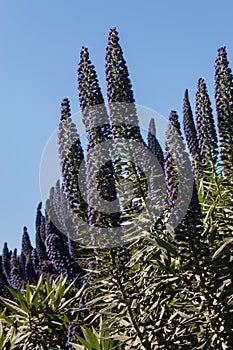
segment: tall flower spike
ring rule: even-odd
[[[46,251],[46,248],[44,243],[41,237],[41,235],[40,228],[38,228],[36,232],[36,248],[37,256],[40,262],[46,261],[48,258]]]
[[[167,182],[168,202],[170,206],[172,216],[170,220],[174,228],[174,235],[181,254],[181,259],[186,261],[189,264],[192,259],[203,257],[202,251],[205,246],[205,242],[204,231],[202,223],[202,215],[196,187],[188,154],[185,149],[185,145],[181,134],[180,125],[176,112],[172,111],[169,116],[168,129],[166,133],[167,139],[165,143],[165,147],[166,151],[165,156],[165,177]],[[182,213],[182,207],[185,203],[185,212]]]
[[[200,152],[198,144],[196,128],[194,123],[192,110],[190,104],[188,94],[188,90],[186,89],[184,94],[183,107],[183,125],[184,129],[185,137],[187,141],[188,147],[193,159],[196,170],[198,169],[198,163],[200,159]]]
[[[40,234],[43,241],[44,242],[46,237],[45,226],[45,218],[41,211],[42,206],[42,202],[41,204],[40,202],[37,208],[36,218],[35,223],[35,228],[36,232],[39,231],[40,231]]]
[[[26,258],[27,255],[31,255],[32,250],[33,248],[30,241],[29,235],[27,229],[27,227],[24,227],[23,231],[24,229],[22,240],[22,251]]]
[[[87,206],[83,198],[86,192],[85,181],[85,175],[80,175],[79,170],[81,163],[83,163],[85,169],[84,154],[78,133],[75,125],[70,117],[71,115],[69,100],[67,99],[63,99],[61,107],[61,120],[60,118],[58,137],[59,141],[59,154],[61,161],[64,194],[67,199],[67,204],[63,200],[63,205],[66,205],[66,212],[69,211],[68,204],[75,214],[81,217],[85,222],[87,219]],[[55,212],[60,209],[56,207],[53,198],[51,198],[50,201],[51,220],[54,215],[55,222],[61,220],[59,212]],[[81,193],[79,185],[81,183],[85,193]],[[54,196],[51,191],[50,197],[55,197]],[[54,192],[55,188],[50,190]],[[62,221],[59,225],[62,225]]]
[[[88,140],[86,162],[86,182],[88,189],[87,193],[88,213],[88,223],[92,229],[90,230],[95,230],[93,226],[104,227],[107,225],[115,225],[119,220],[117,215],[109,215],[105,214],[100,211],[101,206],[100,201],[101,197],[108,201],[108,208],[111,213],[112,201],[116,199],[116,195],[114,175],[114,171],[111,160],[111,155],[108,148],[106,151],[105,157],[106,163],[100,165],[98,161],[101,157],[94,148],[95,146],[100,144],[104,141],[110,140],[111,133],[108,116],[104,101],[99,85],[95,69],[90,60],[88,49],[83,47],[80,54],[80,60],[78,70],[78,79],[79,97],[83,120],[87,133]]]
[[[12,253],[11,260],[11,265],[10,280],[10,284],[12,288],[19,290],[21,289],[24,281],[20,272],[17,255],[17,249],[14,249],[14,252]]]
[[[233,77],[231,68],[229,67],[229,63],[227,57],[226,48],[227,47],[223,46],[218,49],[218,55],[215,62],[215,95],[217,116],[219,137],[220,145],[220,154],[224,172],[225,174],[232,173],[233,165],[232,167],[233,161]]]
[[[176,111],[171,111],[169,117],[168,128],[166,132],[165,152],[164,159],[165,180],[167,185],[167,198],[168,204],[170,208],[174,208],[177,199],[179,182],[178,179],[178,171],[177,166],[173,158],[171,153],[172,149],[177,142],[176,138],[174,134],[174,129],[180,137],[181,135],[180,125]]]
[[[111,133],[110,131],[109,124],[108,116],[106,108],[104,104],[104,100],[99,84],[95,68],[90,59],[88,50],[86,47],[82,47],[80,54],[80,59],[78,67],[78,80],[79,100],[83,118],[83,122],[85,126],[87,133],[89,143],[88,147],[92,148],[95,145],[99,143],[108,139]]]
[[[197,136],[199,147],[200,153],[200,157],[202,161],[202,165],[209,166],[210,173],[212,173],[212,168],[209,162],[210,160],[213,164],[213,166],[216,166],[218,154],[218,143],[213,114],[212,111],[211,104],[206,85],[204,79],[200,78],[197,85],[196,100],[196,120]]]
[[[70,102],[68,98],[64,98],[61,103],[60,116],[60,121],[58,129],[59,154],[61,161],[61,166],[63,166],[63,163],[66,159],[67,153],[71,149],[73,145],[75,145],[77,140],[79,139],[79,135],[78,135],[76,126],[73,122],[71,118],[71,115]]]
[[[95,69],[90,60],[88,48],[83,46],[80,53],[80,60],[78,68],[78,82],[79,98],[81,110],[83,111],[87,108],[100,104],[104,104],[104,100],[99,85],[97,75]]]
[[[151,151],[157,158],[162,168],[163,168],[164,162],[164,155],[161,147],[156,137],[156,130],[154,118],[153,117],[150,121],[148,133],[148,139],[147,137],[148,142],[148,146]]]
[[[107,91],[108,102],[119,102],[134,103],[135,101],[133,94],[132,85],[129,78],[128,68],[127,68],[122,49],[119,43],[119,37],[116,28],[111,28],[108,39],[108,43],[106,51],[106,69]]]
[[[35,224],[36,226],[36,230],[40,228],[41,222],[42,213],[41,210],[42,206],[42,202],[41,201],[38,205],[37,209],[36,218]]]
[[[135,106],[135,100],[133,94],[132,85],[130,81],[127,65],[123,55],[123,51],[119,43],[119,37],[116,28],[111,28],[109,33],[106,51],[105,63],[105,71],[107,87],[107,96],[110,113],[109,117],[112,131],[113,137],[119,150],[118,151],[114,150],[115,158],[120,157],[117,160],[124,158],[126,159],[133,154],[132,150],[133,146],[129,147],[131,140],[136,140],[144,143],[140,133],[139,123]],[[124,139],[129,140],[128,144],[124,143]],[[138,164],[137,159],[134,164]],[[124,169],[119,169],[120,173]]]
[[[8,286],[9,288],[9,285],[6,277],[3,271],[2,262],[0,258],[0,296],[8,299],[12,299],[12,295],[11,294],[7,288]]]
[[[183,212],[188,205],[191,197],[190,192],[190,182],[193,183],[193,175],[188,153],[186,151],[181,132],[180,125],[176,111],[171,111],[168,122],[168,127],[166,133],[165,151],[164,164],[165,178],[167,186],[167,201],[170,208],[171,214],[170,222],[175,226],[180,222],[180,217],[182,218],[184,213]]]
[[[142,140],[139,127],[136,109],[134,105],[135,101],[132,88],[132,85],[130,81],[128,69],[123,55],[123,51],[119,43],[119,37],[116,28],[111,28],[109,33],[105,59],[106,61],[106,72],[107,92],[107,96],[110,112],[110,119],[113,135],[120,137],[123,132],[124,137]]]
[[[141,136],[133,92],[128,70],[121,46],[120,46],[118,33],[116,28],[111,28],[109,33],[106,51],[106,55],[105,59],[107,91],[107,95],[110,114],[109,115],[113,138],[115,145],[114,153],[116,174],[119,179],[124,178],[125,173],[127,178],[135,179],[131,183],[127,180],[120,190],[121,194],[122,220],[127,219],[132,215],[138,214],[143,207],[147,209],[148,219],[152,219],[153,215],[153,208],[149,207],[148,197],[153,200],[153,207],[160,207],[160,203],[158,203],[158,188],[155,183],[155,178],[159,179],[158,174],[154,174],[148,179],[138,165],[144,160],[144,168],[147,169],[151,166],[151,160],[144,151],[147,147]],[[139,147],[135,147],[135,141],[138,142]],[[135,203],[135,206],[126,204],[124,203]],[[148,188],[152,189],[148,194]],[[150,186],[147,185],[150,180]],[[130,158],[131,162],[128,161]]]
[[[2,268],[4,273],[7,278],[9,278],[10,274],[11,266],[10,267],[10,262],[11,258],[9,250],[6,241],[4,244],[2,256]]]

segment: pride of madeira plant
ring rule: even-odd
[[[184,94],[182,123],[184,138],[177,111],[170,111],[164,150],[156,139],[155,124],[153,118],[149,126],[147,142],[141,136],[131,82],[116,28],[110,28],[106,53],[107,106],[100,88],[95,69],[90,60],[88,48],[82,47],[78,69],[78,86],[81,111],[87,134],[87,156],[85,156],[77,129],[71,118],[70,102],[67,98],[62,101],[58,137],[62,174],[62,184],[58,181],[52,189],[42,214],[42,203],[38,205],[35,229],[35,249],[31,244],[26,226],[23,233],[21,254],[10,250],[5,242],[0,262],[0,349],[88,349],[104,350],[115,349],[165,350],[233,349],[233,178],[233,78],[225,47],[219,47],[215,65],[215,97],[216,117],[213,111],[206,84],[203,78],[198,79],[194,113],[189,100],[188,89]],[[149,179],[139,165],[141,155],[136,152],[135,162],[131,161],[136,145],[140,145],[153,154],[158,161],[154,165],[145,157],[145,167],[151,170]],[[94,147],[110,141],[112,145],[106,151],[107,162],[99,168],[96,160],[99,155]],[[96,209],[103,198],[120,210],[107,213]],[[114,228],[120,228],[131,240],[114,245],[119,238]],[[137,226],[131,226],[129,221],[139,214],[141,219]],[[179,195],[188,204],[185,213],[181,216],[182,206]],[[157,206],[163,208],[157,217],[152,215]],[[154,202],[147,203],[148,197],[153,197]],[[79,174],[81,163],[85,171]],[[106,235],[106,227],[112,235]],[[157,188],[153,183],[157,178]],[[140,215],[145,207],[145,215]]]

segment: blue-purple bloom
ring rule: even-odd
[[[227,47],[223,46],[218,49],[218,55],[215,61],[215,88],[216,110],[217,114],[218,128],[220,147],[220,152],[221,160],[225,174],[232,174],[233,154],[233,77],[231,69],[227,58],[226,48]]]
[[[210,160],[215,166],[217,161],[218,155],[218,143],[213,114],[212,111],[211,104],[206,85],[204,79],[200,78],[198,81],[196,96],[196,108],[195,112],[196,120],[197,138],[199,147],[200,155],[200,164],[203,165],[208,166]],[[211,165],[209,171],[212,172]]]

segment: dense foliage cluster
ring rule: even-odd
[[[31,244],[27,228],[23,232],[21,252],[10,251],[5,242],[0,260],[0,349],[94,349],[98,350],[119,349],[191,349],[231,349],[233,342],[233,200],[233,76],[229,64],[225,47],[219,48],[215,66],[215,90],[216,122],[204,78],[198,79],[194,114],[186,90],[183,102],[183,134],[177,111],[170,111],[164,151],[156,138],[156,127],[153,118],[149,124],[147,143],[141,135],[132,87],[116,28],[111,28],[108,39],[106,57],[107,107],[102,94],[95,70],[86,47],[82,47],[78,69],[78,82],[79,98],[83,121],[87,134],[87,152],[86,158],[76,127],[71,118],[70,102],[67,98],[62,101],[58,137],[62,176],[62,185],[59,181],[52,187],[43,214],[41,202],[37,209],[35,228],[35,247]],[[158,162],[149,179],[138,165],[143,155],[135,150],[135,144],[140,145],[156,156]],[[114,247],[110,242],[119,238],[114,230],[120,227],[135,240]],[[101,156],[96,146],[111,140],[111,146],[106,151],[106,159],[110,159],[100,169],[96,160]],[[107,213],[100,211],[102,198],[116,205],[119,211]],[[145,213],[137,229],[129,224],[130,220],[145,209]],[[153,213],[157,211],[147,201],[149,197],[154,199],[153,206],[164,207],[158,218]],[[182,217],[182,206],[186,201],[189,206]],[[105,234],[106,226],[112,233],[111,241]],[[153,168],[145,155],[144,160],[146,168]],[[161,179],[165,179],[165,201],[163,188]],[[84,171],[80,176],[79,168],[82,163]]]

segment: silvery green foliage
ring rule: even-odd
[[[74,283],[67,286],[67,282],[66,278],[62,277],[56,279],[51,282],[48,276],[45,280],[42,275],[36,284],[32,285],[28,283],[25,286],[25,290],[23,293],[11,289],[12,296],[13,300],[10,300],[5,297],[0,296],[0,305],[6,307],[7,313],[1,311],[0,318],[0,344],[4,344],[3,349],[32,350],[63,349],[67,349],[66,344],[67,340],[66,335],[70,323],[78,317],[74,310],[75,300],[79,297],[79,293],[74,287]],[[7,341],[10,343],[7,348]]]

